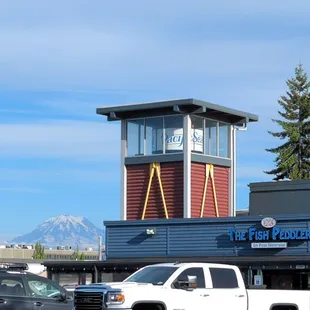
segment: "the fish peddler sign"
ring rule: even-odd
[[[252,227],[245,231],[238,231],[234,228],[230,228],[228,231],[230,241],[280,241],[303,240],[310,240],[310,229],[283,229],[277,226],[277,221],[272,218],[265,218],[260,222],[264,229]]]

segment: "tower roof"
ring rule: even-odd
[[[249,113],[234,109],[219,105],[196,99],[177,99],[175,100],[171,100],[122,105],[97,108],[97,114],[107,116],[109,121],[115,121],[125,119],[150,117],[170,115],[175,115],[184,113],[188,113],[227,122],[233,124],[241,124],[251,122],[258,122],[258,116],[254,114]]]

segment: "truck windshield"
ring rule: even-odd
[[[155,285],[163,285],[178,268],[179,267],[169,267],[171,266],[163,267],[165,266],[157,267],[150,267],[152,266],[142,269],[125,280],[124,282],[149,283]]]

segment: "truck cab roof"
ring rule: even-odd
[[[199,267],[199,266],[219,268],[230,268],[234,269],[235,267],[235,266],[227,264],[208,263],[190,262],[191,263],[181,262],[176,262],[172,263],[162,263],[146,266],[149,267]]]

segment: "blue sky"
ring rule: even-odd
[[[28,232],[48,217],[63,214],[83,215],[102,228],[102,220],[119,219],[119,124],[106,124],[105,119],[96,115],[95,108],[101,106],[137,102],[192,97],[258,114],[260,118],[259,123],[251,124],[246,132],[238,132],[238,209],[248,208],[248,183],[272,179],[261,171],[273,167],[273,157],[263,150],[278,143],[267,134],[267,129],[274,129],[271,118],[277,116],[277,100],[286,90],[285,80],[293,75],[295,67],[300,61],[310,73],[310,4],[309,0],[285,1],[215,1],[204,0],[188,1],[141,1],[87,1],[75,0],[44,2],[38,0],[13,2],[2,0],[0,4],[0,62],[1,66],[0,85],[0,198],[3,215],[0,231],[1,239]]]

